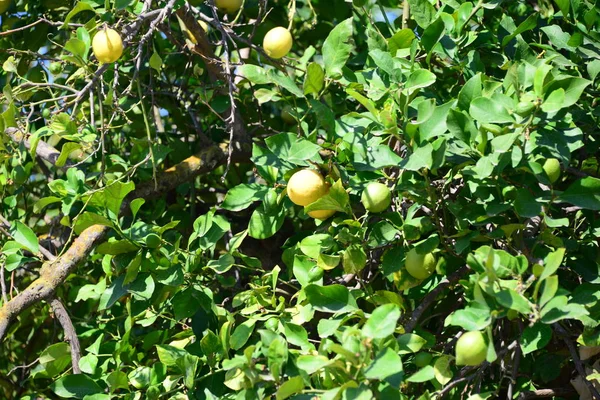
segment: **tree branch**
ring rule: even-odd
[[[566,388],[557,388],[555,389],[539,389],[539,390],[523,392],[519,395],[518,400],[524,400],[536,398],[546,398],[558,396],[569,396],[574,394],[576,392],[572,389]]]
[[[37,156],[55,166],[57,160],[60,155],[60,151],[41,140],[39,140],[36,147],[36,152]],[[23,143],[27,149],[31,149],[32,144],[28,136],[24,132],[17,128],[9,127],[5,131],[8,136],[12,140],[17,143]],[[66,169],[74,165],[71,161],[68,160],[62,168],[62,169]]]
[[[63,328],[64,330],[64,340],[70,344],[73,373],[76,374],[80,374],[81,370],[79,366],[79,361],[81,358],[81,350],[79,341],[73,324],[66,309],[60,300],[54,297],[50,302],[50,305],[57,319]]]
[[[423,298],[421,302],[413,311],[410,319],[405,325],[405,332],[409,333],[413,331],[418,321],[427,308],[432,304],[440,293],[450,286],[455,284],[462,276],[470,270],[469,266],[465,265],[440,282],[436,287]]]
[[[43,265],[40,271],[40,277],[7,303],[0,308],[0,341],[5,337],[12,321],[23,311],[33,305],[52,297],[57,289],[75,269],[79,263],[87,259],[96,244],[103,239],[109,228],[101,225],[93,225],[83,231],[73,242],[67,251],[53,261]],[[154,197],[163,194],[198,175],[212,171],[227,160],[227,153],[217,146],[212,146],[168,169],[158,176],[156,189],[152,181],[142,185],[132,193],[129,199]],[[123,201],[122,213],[128,209],[129,201]]]

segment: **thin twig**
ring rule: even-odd
[[[79,361],[81,358],[81,350],[80,345],[74,326],[66,309],[60,300],[54,297],[50,302],[50,305],[57,319],[63,328],[65,341],[70,344],[72,364],[74,374],[80,374],[81,370],[79,366]]]
[[[1,287],[3,304],[5,304],[8,302],[7,291],[5,280],[5,276],[4,271],[5,273],[5,266],[3,262],[0,266],[0,285]]]

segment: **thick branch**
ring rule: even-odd
[[[51,298],[56,290],[76,268],[78,264],[87,259],[96,244],[103,239],[109,228],[104,226],[93,225],[82,232],[74,241],[67,251],[52,262],[44,264],[40,272],[40,276],[24,290],[11,300],[0,308],[0,341],[5,337],[13,319],[27,308],[43,300]],[[227,154],[217,146],[212,146],[166,170],[158,177],[156,189],[152,181],[141,186],[133,192],[129,199],[140,198],[149,198],[163,194],[198,175],[212,171],[226,160]],[[125,201],[122,210],[126,209],[129,202]]]
[[[50,305],[57,319],[63,328],[65,341],[70,344],[73,373],[76,374],[80,374],[81,370],[79,366],[79,361],[81,357],[81,350],[79,341],[75,329],[67,311],[61,301],[54,297],[50,302]]]
[[[518,400],[524,400],[538,398],[547,398],[559,396],[569,396],[574,394],[576,392],[572,389],[568,388],[557,388],[555,389],[539,389],[539,390],[523,392],[519,395]]]
[[[39,140],[36,147],[36,153],[39,157],[55,166],[57,160],[60,155],[60,151],[49,145],[43,141]],[[16,143],[23,143],[26,148],[31,150],[31,143],[28,137],[20,130],[12,127],[5,130],[6,134]],[[67,160],[66,164],[61,168],[66,169],[72,166],[74,164],[72,162]]]
[[[430,292],[425,296],[419,305],[413,311],[410,319],[405,326],[405,331],[408,333],[413,331],[418,321],[427,308],[432,304],[440,293],[450,286],[455,284],[466,273],[471,269],[465,264],[447,278],[442,281]]]

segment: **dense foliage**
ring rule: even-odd
[[[600,107],[600,5],[590,0],[520,1],[466,0],[246,0],[238,12],[234,1],[134,0],[2,0],[1,64],[0,205],[1,221],[0,398],[158,399],[388,399],[597,398],[600,385]],[[305,207],[293,204],[285,189],[293,173],[308,168],[319,172],[328,184]],[[117,62],[101,64],[115,54],[93,55],[91,40],[108,26],[122,37],[124,50]],[[262,49],[265,34],[277,25],[292,31],[292,51],[280,60],[281,47]]]

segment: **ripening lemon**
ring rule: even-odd
[[[405,264],[405,267],[408,273],[415,278],[421,280],[427,279],[435,271],[436,265],[436,261],[435,257],[432,253],[422,254],[417,253],[416,249],[414,248],[407,253]]]
[[[263,48],[267,55],[275,59],[279,59],[287,55],[291,48],[293,42],[291,34],[286,28],[282,27],[277,27],[270,30],[265,36],[263,42]]]
[[[109,28],[100,30],[94,37],[92,43],[93,52],[100,63],[111,63],[117,61],[121,56],[123,52],[123,43],[121,37],[118,32]]]
[[[0,14],[5,13],[8,9],[10,6],[12,2],[12,0],[0,0]]]
[[[293,174],[288,183],[287,188],[287,194],[291,201],[296,204],[301,206],[305,206],[314,202],[327,193],[329,189],[323,177],[318,171],[311,169],[303,169]]]
[[[281,117],[284,123],[289,124],[295,124],[296,120],[292,113],[293,111],[292,107],[289,105],[285,105],[281,111]]]
[[[485,361],[487,352],[487,345],[483,334],[479,331],[470,331],[463,334],[458,340],[455,347],[456,360],[456,364],[459,365],[476,366]]]
[[[388,187],[382,183],[376,182],[370,182],[363,191],[361,197],[361,201],[364,207],[369,211],[374,213],[378,213],[386,210],[390,206],[391,202],[391,193]]]
[[[336,213],[336,211],[334,210],[316,210],[308,212],[308,215],[313,218],[321,220],[325,220],[327,219]]]
[[[228,14],[236,12],[239,10],[242,4],[243,0],[215,0],[214,2],[216,7],[221,11]]]
[[[554,158],[548,158],[544,163],[542,167],[549,179],[552,184],[556,182],[559,178],[561,173],[561,168],[559,159]]]

